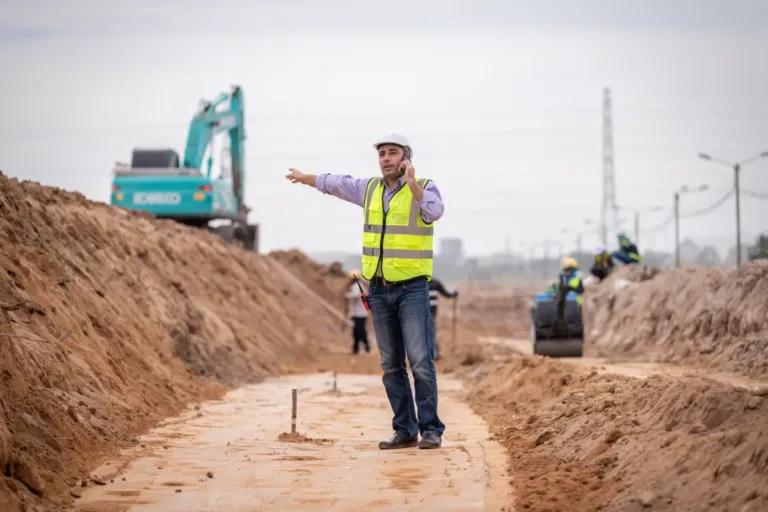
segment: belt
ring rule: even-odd
[[[378,286],[387,286],[400,285],[423,279],[426,280],[426,276],[420,276],[396,282],[391,282],[386,280],[382,277],[376,276],[370,280],[370,284]]]

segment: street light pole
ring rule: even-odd
[[[739,176],[741,167],[739,163],[733,165],[734,173],[734,190],[735,196],[736,218],[736,255],[737,267],[742,263],[741,254],[741,234],[740,211],[740,191]]]
[[[705,153],[699,153],[700,158],[706,160],[716,162],[733,169],[734,173],[734,186],[736,215],[736,250],[737,266],[741,265],[741,234],[740,211],[740,194],[739,175],[742,167],[748,163],[751,163],[762,158],[768,157],[768,151],[763,152],[740,162],[733,163],[723,159],[711,156]]]
[[[686,185],[681,187],[674,192],[674,203],[675,233],[675,267],[678,268],[681,266],[679,231],[679,203],[681,194],[708,190],[709,186],[706,184],[702,184],[695,188],[692,188]]]
[[[680,192],[674,192],[674,207],[675,229],[675,268],[680,268],[680,253],[679,230],[679,206]]]
[[[635,244],[639,245],[639,220],[640,212],[636,211],[634,213],[634,234]]]

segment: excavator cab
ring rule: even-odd
[[[581,307],[577,300],[577,294],[569,290],[566,284],[562,282],[543,293],[536,294],[531,312],[531,338],[533,345],[533,353],[551,357],[582,357],[583,353],[584,333]]]

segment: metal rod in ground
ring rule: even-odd
[[[333,376],[334,380],[333,381],[333,390],[334,392],[337,391],[337,373],[338,372],[334,371]]]
[[[454,299],[452,306],[453,306],[452,311],[452,334],[451,353],[452,357],[455,353],[456,343],[456,317],[457,303],[457,299]]]
[[[296,432],[297,404],[297,389],[292,389],[292,417],[291,432],[294,433]]]

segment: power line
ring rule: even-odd
[[[718,208],[723,204],[733,195],[733,190],[727,192],[724,196],[717,201],[711,205],[701,210],[692,213],[684,214],[679,215],[682,218],[686,218],[697,217],[708,214]]]
[[[705,215],[715,210],[721,206],[733,195],[733,191],[731,189],[719,199],[710,205],[700,210],[680,215],[680,218],[693,218]],[[674,222],[674,215],[671,215],[660,223],[649,228],[642,230],[642,234],[649,234],[663,230],[665,228]],[[766,199],[768,199],[768,194],[766,194]]]
[[[674,216],[670,216],[662,222],[652,227],[641,230],[642,234],[650,234],[659,231],[663,230],[665,228],[674,221]]]
[[[741,194],[750,197],[763,200],[768,200],[768,192],[757,192],[745,191],[741,191]]]

